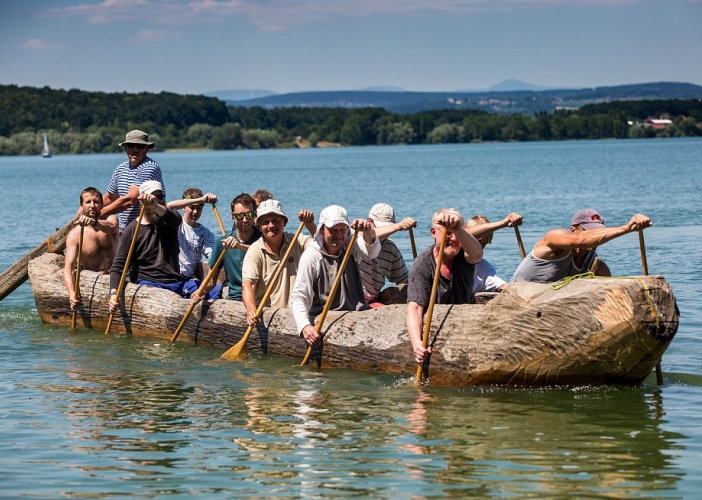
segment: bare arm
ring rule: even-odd
[[[608,227],[583,231],[567,231],[562,229],[549,231],[537,244],[534,249],[534,257],[548,260],[562,257],[569,252],[575,249],[592,249],[627,233],[652,226],[652,222],[648,217],[642,214],[636,214],[627,224],[616,227]]]
[[[476,239],[489,234],[497,230],[507,227],[514,227],[522,224],[522,216],[515,212],[513,212],[500,221],[475,225],[467,228],[467,231],[476,238]]]
[[[423,346],[423,341],[422,337],[423,333],[423,314],[424,310],[423,306],[415,302],[410,301],[407,305],[406,316],[406,320],[407,328],[412,344],[414,356],[417,363],[422,363],[432,350],[429,346],[426,350]]]
[[[171,201],[167,203],[167,207],[175,210],[179,210],[188,206],[195,204],[213,203],[217,203],[217,196],[211,193],[205,193],[202,197],[190,199],[179,199]]]
[[[74,297],[74,287],[75,285],[73,271],[77,261],[78,247],[78,241],[80,228],[74,228],[69,234],[67,238],[66,243],[63,276],[64,283],[68,293],[71,309],[74,310],[80,305],[80,295],[76,300]]]
[[[416,227],[416,222],[413,218],[409,217],[397,223],[384,226],[380,227],[375,227],[376,236],[382,240],[386,237],[388,237],[398,231],[403,230],[407,230],[411,228]]]
[[[260,323],[260,318],[256,315],[257,308],[253,286],[251,282],[247,280],[242,280],[242,297],[246,310],[246,318],[247,322],[250,326],[254,326],[258,323]]]
[[[131,185],[127,195],[120,197],[112,193],[106,193],[103,198],[104,205],[101,214],[104,216],[110,215],[122,212],[129,208],[138,202],[139,196],[139,187],[136,185]]]
[[[304,222],[305,227],[312,236],[316,233],[317,227],[314,221],[314,214],[310,210],[302,209],[298,214],[298,218],[300,222]]]

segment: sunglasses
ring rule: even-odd
[[[132,149],[142,150],[146,148],[146,145],[144,144],[127,144],[126,143],[125,148]]]
[[[254,212],[236,213],[232,212],[232,216],[237,220],[242,220],[243,218],[252,219],[256,216],[255,215]]]
[[[204,206],[204,204],[198,203],[199,204],[193,204],[189,206],[194,209],[205,207]]]

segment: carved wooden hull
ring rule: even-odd
[[[677,331],[679,314],[669,285],[662,276],[643,276],[632,278],[593,279],[575,280],[559,290],[540,284],[518,283],[484,305],[436,305],[431,333],[433,352],[429,368],[429,384],[448,386],[493,385],[542,386],[546,385],[637,384],[644,380],[658,362]],[[325,339],[321,349],[317,349],[322,366],[327,366],[412,375],[417,371],[405,323],[405,305],[398,304],[361,312],[329,312],[324,328]],[[114,317],[112,332],[165,339],[170,339],[189,306],[189,302],[168,291],[127,284],[124,309]],[[247,327],[242,303],[217,299],[196,307],[178,339],[227,349],[241,339]],[[29,276],[39,314],[43,322],[70,326],[71,313],[62,275],[63,257],[48,253],[29,263]],[[288,309],[266,309],[262,317],[265,328],[252,332],[247,345],[250,351],[294,358],[297,364],[304,356],[307,345],[297,334],[292,316]],[[80,281],[83,306],[78,317],[78,326],[104,330],[108,319],[109,277],[84,270]]]

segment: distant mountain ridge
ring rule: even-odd
[[[351,108],[376,107],[399,113],[412,113],[440,109],[477,109],[499,114],[509,114],[520,113],[529,115],[541,111],[551,112],[558,109],[576,109],[587,104],[634,99],[702,99],[702,86],[681,82],[652,82],[639,84],[575,89],[513,90],[458,91],[446,92],[378,91],[365,90],[353,91],[315,91],[288,93],[235,101],[225,100],[228,105],[250,107],[278,108],[289,107],[330,107]],[[525,83],[508,80],[497,85],[506,88]]]

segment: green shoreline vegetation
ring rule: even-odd
[[[702,136],[702,100],[637,100],[590,104],[575,110],[542,111],[530,116],[520,114],[498,115],[479,110],[440,109],[409,114],[393,113],[381,108],[291,108],[233,107],[216,98],[168,93],[107,93],[0,85],[0,155],[36,155],[41,153],[44,133],[54,154],[115,153],[126,131],[137,128],[148,132],[159,150],[204,150],[259,149],[332,145],[382,145],[567,140],[580,139],[619,139],[653,137],[687,137]],[[651,123],[650,118],[670,120],[670,123]]]

